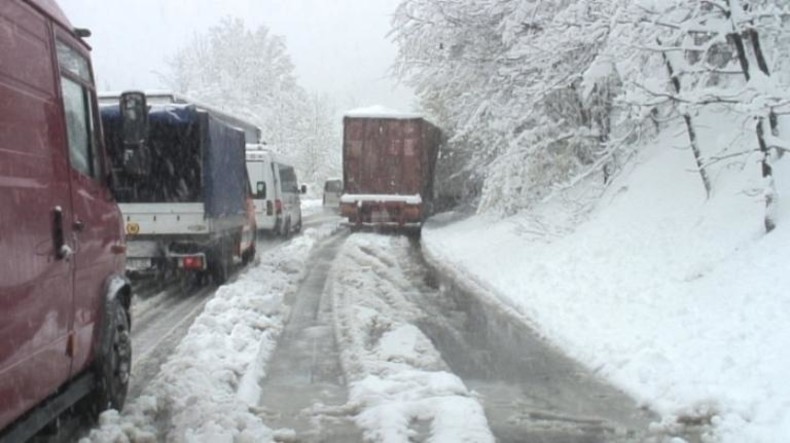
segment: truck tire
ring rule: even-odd
[[[99,348],[94,366],[96,377],[96,385],[89,399],[89,406],[94,417],[108,409],[115,409],[120,411],[124,405],[127,393],[131,369],[132,347],[130,332],[130,321],[128,313],[122,304],[120,298],[117,296],[106,304]]]
[[[224,284],[228,280],[230,272],[230,266],[231,260],[230,256],[231,252],[227,242],[223,240],[215,249],[211,255],[212,259],[210,260],[211,272],[215,284],[220,285]]]
[[[243,252],[242,257],[242,262],[244,266],[248,265],[249,263],[255,259],[256,253],[256,248],[254,244],[249,248]]]

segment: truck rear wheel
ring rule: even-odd
[[[218,285],[224,284],[228,279],[230,274],[231,254],[230,248],[227,241],[222,241],[215,249],[211,255],[211,259],[209,263],[211,270],[210,270],[215,283]]]
[[[256,253],[256,249],[255,244],[242,253],[242,261],[243,265],[247,265],[252,261],[254,260]]]

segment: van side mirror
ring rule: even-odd
[[[148,108],[145,94],[141,92],[132,91],[121,93],[120,102],[122,142],[127,146],[132,145],[139,146],[145,143],[148,135]]]
[[[134,91],[122,93],[119,102],[119,106],[121,117],[121,137],[123,145],[123,167],[127,174],[138,176],[149,176],[151,172],[152,157],[147,142],[149,127],[148,108],[145,93]]]
[[[301,194],[306,194],[307,190],[307,186],[303,184],[301,187],[300,192],[301,190]]]
[[[256,184],[256,197],[260,199],[265,199],[266,197],[266,183],[262,181],[258,181]]]

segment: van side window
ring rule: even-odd
[[[72,48],[58,40],[57,45],[58,59],[61,71],[61,84],[71,164],[74,169],[90,177],[97,178],[101,176],[101,163],[98,151],[97,135],[94,125],[94,115],[91,97],[91,76],[88,62],[84,57]]]

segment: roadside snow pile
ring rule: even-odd
[[[713,197],[706,201],[690,152],[673,148],[683,140],[666,140],[643,152],[634,170],[617,179],[586,222],[558,239],[535,236],[533,215],[522,215],[499,221],[479,215],[451,225],[429,227],[423,231],[423,248],[429,260],[487,296],[513,309],[540,333],[575,358],[663,415],[666,427],[678,420],[712,424],[711,439],[726,442],[784,442],[790,434],[790,351],[790,322],[786,321],[790,306],[790,202],[782,201],[776,230],[768,236],[763,233],[764,204],[760,195],[759,159],[752,155],[739,166],[717,171]],[[775,175],[780,196],[790,196],[790,158],[777,161]],[[726,129],[713,120],[706,130]]]
[[[301,209],[303,218],[317,214],[322,213],[324,210],[321,198],[317,198],[313,199],[301,199]]]
[[[113,410],[102,415],[99,427],[81,442],[146,442],[162,441],[175,442],[263,442],[272,440],[273,433],[258,416],[250,412],[249,406],[256,404],[259,395],[257,382],[281,332],[287,312],[282,298],[303,278],[302,266],[314,244],[320,239],[329,236],[334,228],[328,227],[319,230],[311,229],[284,246],[266,252],[258,265],[242,273],[237,280],[219,288],[168,361],[138,399],[131,399],[121,415]]]
[[[428,338],[413,324],[422,312],[404,296],[413,290],[398,265],[392,261],[393,251],[405,251],[408,246],[406,239],[367,234],[351,236],[344,245],[333,265],[328,285],[333,301],[336,333],[341,351],[341,359],[350,387],[349,404],[360,411],[354,419],[368,440],[386,443],[410,441],[420,433],[416,429],[423,425],[430,428],[430,437],[425,441],[450,443],[469,442],[481,443],[494,441],[482,407],[458,377],[448,371],[445,363]]]

